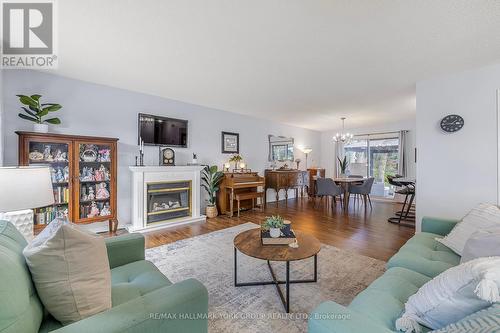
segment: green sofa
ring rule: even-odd
[[[458,221],[430,218],[422,218],[422,232],[418,233],[413,237],[388,261],[386,272],[355,298],[347,308],[332,301],[322,303],[311,313],[308,323],[309,333],[383,333],[396,332],[395,323],[404,310],[404,306],[409,297],[417,292],[419,288],[434,277],[449,268],[459,264],[461,258],[451,250],[435,240],[436,237],[441,237],[449,233]],[[430,328],[422,327],[422,332],[428,332]],[[498,306],[493,309],[498,312]]]
[[[208,296],[207,289],[195,279],[189,279],[173,284],[150,262],[145,260],[144,237],[139,234],[130,234],[106,239],[106,243],[112,278],[112,308],[108,310],[69,325],[63,326],[47,313],[38,297],[22,252],[27,243],[24,238],[10,222],[0,221],[0,332],[26,333],[37,332],[56,332],[61,333],[86,332],[130,332],[208,332]]]

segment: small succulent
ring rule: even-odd
[[[282,216],[278,215],[269,217],[268,216],[263,224],[263,228],[266,230],[268,230],[272,228],[276,228],[280,229],[283,228],[284,224],[284,219]]]

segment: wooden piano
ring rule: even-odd
[[[228,214],[231,218],[234,212],[239,211],[235,203],[236,197],[239,193],[242,198],[252,197],[252,192],[256,194],[259,193],[262,201],[260,205],[265,205],[266,198],[263,190],[265,187],[265,182],[264,177],[259,176],[257,172],[237,173],[225,172],[224,177],[220,184],[220,188],[217,194],[217,203],[218,209],[221,214]],[[252,198],[242,200],[238,200],[241,208],[253,208],[254,202]],[[259,189],[260,186],[263,189]],[[242,195],[244,194],[250,194],[248,195]]]

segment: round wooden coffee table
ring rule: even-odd
[[[317,255],[321,248],[320,242],[312,236],[298,231],[294,231],[299,245],[299,248],[293,248],[286,245],[262,245],[260,233],[260,228],[245,231],[237,235],[234,240],[234,284],[236,287],[245,286],[268,285],[275,285],[287,314],[290,309],[290,284],[297,283],[308,283],[317,282]],[[272,277],[272,281],[254,282],[247,282],[241,283],[237,281],[237,252],[239,251],[246,255],[259,259],[266,260]],[[309,258],[314,256],[314,265],[313,278],[305,280],[290,280],[290,262]],[[277,261],[286,262],[286,280],[278,280],[269,261]],[[281,291],[280,284],[285,284],[286,290],[285,297]]]

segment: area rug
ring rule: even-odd
[[[258,226],[252,222],[237,226],[146,250],[146,258],[151,261],[173,282],[178,282],[191,277],[198,279],[207,287],[209,294],[209,332],[215,333],[224,332],[256,333],[283,332],[290,333],[307,331],[307,315],[321,302],[331,300],[347,306],[353,298],[384,272],[385,262],[323,244],[318,257],[318,283],[294,284],[290,285],[290,315],[286,314],[274,285],[263,286],[233,287],[233,239],[238,233]],[[271,276],[266,262],[238,253],[238,282],[271,280]],[[292,279],[305,279],[312,278],[314,260],[310,259],[290,263],[290,274]],[[285,263],[272,262],[272,266],[280,279],[284,279]]]

